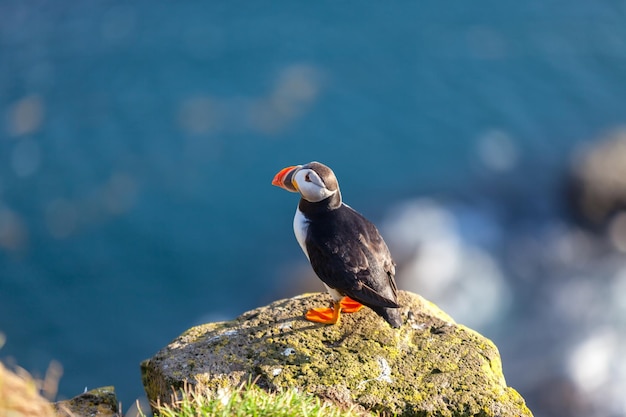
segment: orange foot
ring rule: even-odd
[[[335,302],[333,308],[315,308],[308,311],[305,316],[307,320],[319,323],[328,324],[335,324],[339,322],[341,310],[341,305],[339,302]]]
[[[341,313],[353,313],[358,311],[364,306],[348,297],[344,297],[341,301],[334,303],[333,308],[315,308],[308,311],[305,316],[307,320],[319,323],[328,324],[337,324],[339,321]]]
[[[354,313],[358,311],[363,308],[363,305],[347,296],[340,301],[341,309],[342,313]]]

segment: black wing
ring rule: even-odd
[[[315,272],[325,284],[365,305],[394,308],[399,307],[397,300],[397,290],[394,278],[395,274],[395,266],[387,247],[375,226],[361,215],[346,205],[328,213],[329,218],[316,223],[324,226],[317,227],[310,223],[306,245],[311,264]]]

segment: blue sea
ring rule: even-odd
[[[192,325],[231,318],[276,299],[323,288],[310,271],[293,235],[292,220],[298,197],[271,186],[272,176],[283,167],[318,160],[335,169],[345,201],[378,224],[399,264],[398,287],[422,293],[462,322],[492,338],[500,348],[507,382],[522,393],[536,416],[626,416],[625,387],[626,260],[618,249],[606,260],[575,255],[590,239],[568,218],[563,188],[575,154],[626,129],[626,4],[622,1],[574,1],[326,2],[205,2],[34,0],[1,0],[0,5],[0,332],[5,340],[0,358],[42,376],[53,360],[64,367],[57,398],[67,398],[98,386],[113,385],[125,409],[143,394],[138,365]]]

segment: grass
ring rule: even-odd
[[[204,389],[187,385],[171,404],[157,404],[155,416],[164,417],[242,417],[246,416],[263,417],[362,417],[369,414],[351,409],[345,410],[312,395],[298,392],[295,388],[287,391],[269,393],[250,383],[232,392],[226,391],[220,391],[216,394]]]
[[[27,372],[19,367],[15,372],[6,368],[1,362],[0,364],[0,416],[13,416],[18,417],[22,416],[35,417],[57,417],[53,410],[52,406],[45,398],[40,395],[40,389],[42,381],[36,380]]]

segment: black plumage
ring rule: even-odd
[[[400,327],[402,323],[397,296],[397,288],[395,282],[395,265],[388,248],[375,225],[343,202],[336,177],[331,169],[317,161],[305,165],[285,168],[274,177],[273,184],[293,192],[299,192],[301,197],[294,221],[294,232],[314,271],[329,289],[335,300],[335,310],[342,296],[347,296],[371,309],[383,318],[393,327]]]
[[[305,243],[308,256],[313,269],[320,279],[329,287],[369,307],[394,327],[399,327],[402,323],[398,307],[395,279],[395,265],[386,244],[375,226],[361,214],[339,201],[338,205],[335,196],[341,198],[337,195],[313,204],[302,198],[299,204],[299,209],[308,221],[308,225]]]

